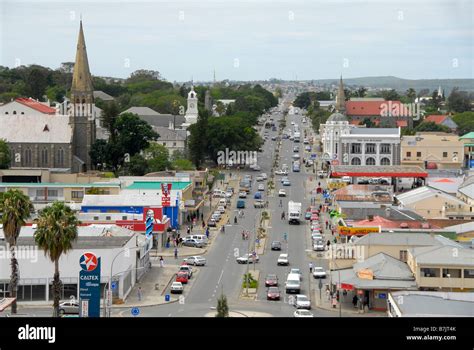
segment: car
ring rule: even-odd
[[[277,260],[277,265],[282,265],[286,266],[290,264],[289,263],[288,254],[280,254],[280,255]]]
[[[254,208],[264,208],[265,206],[265,201],[260,199],[261,200],[256,200],[254,203]]]
[[[220,190],[217,190],[217,189],[213,191],[213,197],[216,198],[225,198],[225,192]]]
[[[284,181],[289,181],[289,179],[286,175],[285,177],[282,177],[280,181],[281,181],[282,184]]]
[[[293,148],[293,152],[297,153],[298,151],[299,153],[299,148],[300,147],[296,146]]]
[[[282,185],[285,186],[291,186],[291,182],[288,180],[286,180],[282,182]]]
[[[71,314],[79,314],[79,302],[75,299],[73,300],[65,301],[60,303],[59,308],[59,313],[60,315]]]
[[[294,303],[293,305],[298,309],[311,309],[311,302],[309,298],[305,295],[301,294],[297,294],[293,299]]]
[[[280,189],[278,193],[278,196],[281,197],[286,197],[286,190],[282,189]]]
[[[284,176],[288,175],[288,171],[280,169],[278,170],[276,170],[275,173],[277,175],[286,175]]]
[[[309,140],[306,138],[304,138],[303,143],[305,144],[309,144]]]
[[[295,154],[293,154],[292,157],[293,160],[299,160],[300,159],[300,155],[297,153]]]
[[[268,274],[265,279],[265,285],[266,287],[277,286],[278,284],[278,277],[274,274]]]
[[[279,241],[272,241],[271,246],[271,250],[274,251],[281,251],[282,247],[282,243]]]
[[[317,175],[318,175],[319,178],[323,178],[328,176],[326,175],[328,175],[326,171],[318,171]]]
[[[264,191],[265,189],[265,188],[264,184],[259,184],[257,188],[258,191]]]
[[[219,222],[221,219],[222,215],[219,213],[214,213],[211,215],[211,219],[216,220],[214,221]]]
[[[258,255],[246,254],[236,259],[237,263],[242,264],[252,263],[256,263],[259,262],[259,258]]]
[[[179,271],[176,276],[176,282],[180,282],[184,284],[187,284],[189,279],[189,276],[187,272],[183,271]]]
[[[238,197],[241,198],[246,198],[247,196],[247,192],[243,191],[240,191]]]
[[[259,176],[256,177],[256,181],[259,182],[264,181],[264,178],[263,177],[259,175]]]
[[[306,146],[305,147],[305,151],[310,152],[311,152],[311,147],[312,146],[308,145]]]
[[[208,220],[207,225],[207,226],[212,227],[216,227],[217,225],[217,221],[214,219],[212,218]]]
[[[181,265],[178,272],[186,272],[188,274],[189,278],[191,278],[193,274],[193,272],[192,267],[188,265]]]
[[[300,269],[298,268],[291,268],[289,274],[295,274],[300,276],[300,279],[302,279],[302,274]]]
[[[195,266],[205,266],[207,262],[205,258],[201,256],[192,256],[185,258],[183,261],[187,264]]]
[[[317,221],[319,220],[319,216],[317,214],[313,214],[313,212],[310,219],[312,221]]]
[[[233,195],[235,192],[233,187],[229,186],[226,188],[226,192],[232,192]]]
[[[220,199],[218,203],[218,206],[223,206],[225,209],[227,206],[227,200],[223,198],[224,199]]]
[[[176,281],[171,284],[170,291],[172,293],[181,294],[183,292],[184,288],[182,283]]]
[[[313,250],[316,251],[324,251],[325,249],[325,245],[322,240],[318,239],[313,241]]]
[[[244,180],[247,181],[251,181],[253,177],[251,174],[245,174],[244,176]]]
[[[280,300],[281,295],[280,291],[278,287],[269,287],[267,291],[267,300]]]
[[[298,309],[294,312],[293,316],[299,318],[304,318],[308,317],[311,318],[315,316],[308,310],[304,309]]]
[[[313,267],[313,271],[312,272],[313,276],[315,279],[320,278],[324,279],[325,277],[326,279],[326,271],[321,267]]]
[[[293,121],[291,121],[291,125],[295,125],[295,122]]]
[[[251,169],[254,171],[261,171],[261,167],[257,165],[253,166]]]
[[[183,247],[184,246],[192,247],[201,248],[205,246],[205,243],[192,238],[185,238],[182,243]]]
[[[272,141],[276,141],[277,139],[277,137],[276,136],[272,136],[271,139]]]
[[[307,211],[306,213],[305,211],[305,217],[304,215],[305,220],[310,220],[311,216],[312,216],[311,212]]]
[[[262,193],[260,192],[256,192],[254,195],[254,199],[261,199],[262,197]]]
[[[239,209],[241,209],[245,208],[245,201],[243,200],[238,200],[237,202],[237,206],[235,206]]]
[[[222,214],[224,214],[226,210],[224,206],[218,206],[217,208],[217,212],[218,211]]]
[[[311,237],[313,241],[319,240],[323,240],[323,237],[320,232],[315,232],[317,231],[313,232],[312,231]]]
[[[225,193],[225,197],[228,198],[232,197],[233,195],[233,191],[231,191],[227,190]]]
[[[268,178],[267,174],[265,173],[261,173],[260,176],[265,180],[269,179]]]

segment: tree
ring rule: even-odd
[[[194,170],[195,168],[193,164],[190,160],[186,159],[177,159],[172,162],[172,168],[175,170]]]
[[[60,279],[59,265],[59,261],[62,255],[67,253],[72,247],[72,243],[77,239],[77,227],[79,223],[72,209],[62,202],[56,201],[51,205],[40,211],[36,231],[34,235],[38,247],[44,251],[45,255],[49,257],[54,264],[53,291],[53,317],[59,317],[59,305],[62,283]]]
[[[421,123],[414,129],[417,132],[423,132],[421,131],[432,132],[445,132],[450,133],[451,129],[443,125],[439,125],[433,122],[427,122],[425,121]]]
[[[209,112],[205,110],[200,110],[198,115],[197,122],[189,127],[190,135],[188,141],[188,147],[191,160],[198,169],[204,160],[207,152],[207,145],[208,140],[207,137],[209,116]]]
[[[102,112],[100,117],[104,127],[108,132],[109,133],[109,137],[111,140],[115,140],[116,134],[116,130],[115,126],[117,119],[119,115],[119,109],[117,103],[113,102],[109,102],[109,103],[104,104]]]
[[[441,105],[442,99],[439,95],[438,97],[438,91],[436,90],[435,89],[432,93],[432,97],[429,104],[430,107],[435,110],[439,110],[439,109]]]
[[[171,164],[169,160],[169,153],[168,149],[164,146],[157,143],[152,143],[144,152],[145,158],[147,161],[149,172],[157,172],[167,170],[171,168]]]
[[[91,161],[93,165],[98,167],[100,169],[105,169],[107,164],[108,165],[112,165],[108,163],[110,158],[109,153],[108,141],[101,139],[97,139],[92,145],[90,153]]]
[[[11,156],[9,148],[7,143],[5,139],[0,139],[0,169],[8,169],[10,165],[11,161]]]
[[[229,309],[226,296],[222,293],[219,298],[217,304],[217,309],[216,307],[217,312],[216,317],[229,317]]]
[[[416,97],[416,92],[413,88],[409,88],[406,92],[405,94],[410,103],[413,103],[415,101]]]
[[[310,104],[311,106],[313,101],[317,101],[317,98],[316,93],[312,92],[304,92],[300,94],[299,94],[293,102],[293,106],[305,109],[309,109]]]
[[[355,93],[356,96],[360,98],[366,97],[365,96],[367,92],[367,88],[363,87],[359,87]]]
[[[137,155],[132,156],[129,163],[126,163],[128,171],[129,171],[130,175],[135,176],[142,176],[149,172],[148,163],[146,159],[141,155],[139,154],[135,154]]]
[[[454,88],[451,93],[447,100],[448,104],[449,110],[458,113],[466,112],[471,110],[469,95],[465,92],[463,91],[459,91],[459,89],[458,88]]]
[[[459,135],[463,135],[468,133],[472,131],[474,131],[474,112],[466,112],[455,114],[452,119],[458,126],[458,131]]]
[[[18,262],[16,258],[16,250],[17,240],[22,226],[23,226],[33,210],[33,206],[28,196],[24,195],[21,191],[14,189],[0,194],[0,212],[2,212],[1,221],[5,238],[6,242],[7,241],[10,252],[10,260],[11,272],[9,288],[10,297],[16,298],[19,276],[19,269]],[[12,313],[17,314],[17,303],[15,299],[12,305]]]
[[[369,118],[365,118],[362,122],[362,124],[363,124],[368,128],[374,128],[378,126]]]
[[[141,69],[133,72],[127,80],[127,84],[128,83],[147,80],[162,80],[161,74],[157,71],[151,70]]]
[[[382,97],[387,101],[395,101],[400,100],[400,96],[396,90],[394,89],[390,89],[392,90],[387,90],[382,92]]]
[[[42,99],[48,84],[47,79],[47,75],[44,68],[40,68],[34,67],[30,72],[27,79],[27,92],[28,96],[37,99]]]

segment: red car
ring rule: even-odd
[[[188,283],[189,277],[188,278],[188,273],[183,271],[181,271],[177,273],[176,282],[180,282],[184,284]]]
[[[280,300],[280,292],[278,288],[279,287],[269,287],[267,293],[267,300]]]
[[[313,221],[317,221],[319,220],[319,216],[316,214],[312,214],[310,220]]]
[[[265,285],[266,287],[270,287],[277,286],[278,284],[278,277],[274,274],[270,274],[266,276],[265,281]]]

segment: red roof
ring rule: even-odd
[[[429,223],[421,221],[403,221],[391,220],[378,216],[374,216],[372,221],[367,219],[354,222],[351,224],[355,227],[369,227],[380,226],[385,229],[394,228],[420,229],[426,229],[430,228],[435,229],[440,228],[435,225],[430,225]]]
[[[425,118],[426,123],[427,122],[433,122],[436,124],[440,124],[445,121],[445,119],[449,116],[445,115],[430,115]]]
[[[399,101],[347,101],[345,106],[346,108],[346,114],[349,116],[381,116],[382,111],[385,104],[387,111],[392,106],[396,105],[400,105],[402,103]]]
[[[44,114],[48,114],[52,115],[56,114],[56,109],[47,106],[37,101],[30,98],[17,98],[15,101],[40,112]]]

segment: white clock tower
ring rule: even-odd
[[[198,114],[198,100],[196,92],[194,91],[194,87],[192,87],[190,92],[188,93],[187,104],[187,108],[185,116],[186,124],[191,125],[189,124],[193,124],[197,122]]]

